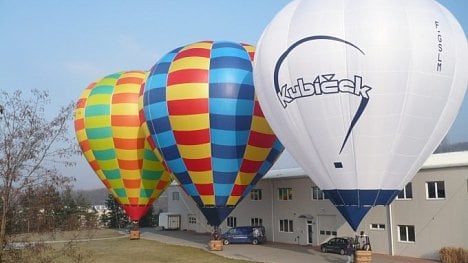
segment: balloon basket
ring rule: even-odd
[[[363,263],[372,262],[372,251],[360,250],[356,250],[354,253],[354,262],[357,263]]]
[[[222,251],[223,249],[223,244],[222,240],[210,240],[209,245],[210,252],[211,251]]]
[[[131,230],[130,233],[130,240],[136,240],[140,239],[140,231],[138,230]]]

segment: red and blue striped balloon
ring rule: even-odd
[[[151,135],[167,164],[187,194],[192,197],[212,226],[219,226],[239,202],[269,170],[284,148],[273,133],[262,113],[254,92],[252,65],[254,49],[251,45],[220,41],[206,41],[191,44],[173,50],[160,59],[153,67],[147,80],[144,91],[144,113]]]

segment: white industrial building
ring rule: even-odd
[[[445,246],[468,248],[468,152],[457,152],[432,155],[413,179],[390,206],[379,206],[372,208],[360,224],[358,231],[364,231],[369,235],[373,251],[379,253],[433,259],[439,259],[438,250]],[[291,243],[301,245],[318,245],[333,236],[351,236],[355,234],[338,211],[300,168],[271,170],[242,201],[221,226],[223,232],[232,226],[253,225],[260,224],[265,226],[268,240],[274,242]],[[167,190],[168,198],[168,211],[180,215],[180,225],[182,230],[190,230],[198,232],[211,232],[212,228],[206,224],[206,220],[195,204],[178,185],[173,185]]]

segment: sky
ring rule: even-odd
[[[133,1],[115,0],[91,0],[71,1],[49,0],[0,0],[0,90],[12,91],[20,89],[26,92],[35,88],[49,91],[51,96],[50,115],[56,113],[59,107],[79,98],[80,94],[90,83],[112,73],[127,70],[148,70],[163,55],[177,47],[203,40],[227,40],[255,45],[265,27],[278,11],[287,4],[290,0],[206,0],[202,1],[188,0],[137,0]],[[78,179],[74,187],[81,189],[90,189],[99,188],[103,186],[82,156],[76,156],[77,165],[72,168],[63,168],[63,172]],[[468,95],[465,100],[459,115],[448,135],[450,142],[468,141]],[[466,35],[468,31],[468,0],[439,0],[439,2],[451,11],[463,27]],[[285,167],[295,163],[290,156],[284,155],[280,161],[280,165]],[[70,136],[74,136],[71,122]]]

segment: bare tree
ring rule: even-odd
[[[61,175],[58,166],[69,166],[74,164],[68,160],[77,150],[76,145],[68,135],[68,125],[71,120],[74,106],[72,102],[61,108],[55,116],[47,117],[46,106],[50,104],[49,95],[47,91],[32,90],[30,95],[24,96],[21,91],[8,92],[0,90],[0,185],[1,211],[0,240],[2,248],[6,245],[7,239],[6,227],[9,221],[8,215],[10,210],[18,201],[18,194],[30,186],[45,184],[60,186],[68,183],[74,179]],[[0,262],[2,252],[0,250]]]

